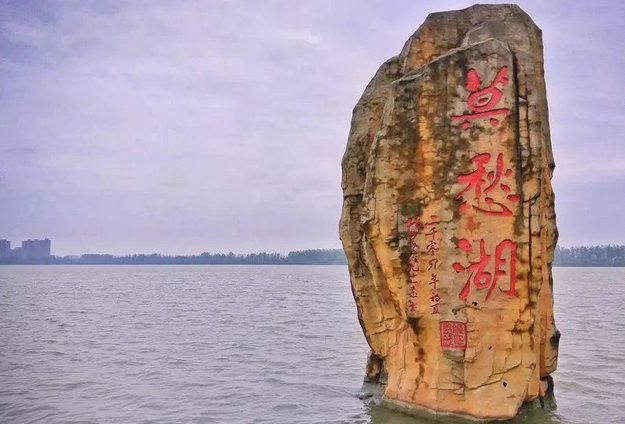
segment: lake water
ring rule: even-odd
[[[368,349],[357,320],[345,266],[6,266],[0,268],[0,423],[269,423],[273,424],[324,423],[424,424],[428,421],[369,405],[358,398]],[[555,272],[556,318],[562,334],[559,370],[554,374],[557,409],[526,409],[513,423],[548,424],[555,423],[582,424],[625,423],[625,269],[589,268],[556,268]]]

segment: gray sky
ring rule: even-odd
[[[394,55],[430,12],[462,8],[473,4],[466,1],[364,0],[183,0],[73,1],[0,0],[0,237],[17,242],[25,238],[52,238],[54,254],[158,252],[166,253],[280,251],[308,248],[339,247],[337,224],[341,208],[340,167],[353,106],[381,62]],[[625,66],[625,1],[571,1],[541,0],[519,2],[543,30],[553,143],[557,166],[554,183],[561,245],[625,243],[625,113],[623,78]]]

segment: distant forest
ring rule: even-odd
[[[285,255],[277,253],[253,253],[249,254],[221,253],[212,254],[206,252],[199,255],[182,255],[172,256],[156,254],[140,254],[121,256],[116,256],[108,254],[86,254],[79,256],[55,256],[45,259],[25,261],[11,260],[0,262],[2,264],[59,264],[94,265],[99,264],[126,265],[159,264],[184,265],[190,264],[221,265],[346,265],[345,255],[341,249],[311,249],[313,250],[293,251]],[[607,267],[616,267],[625,266],[625,245],[606,245],[600,246],[556,247],[554,266]]]
[[[341,249],[313,249],[312,250],[292,251],[285,255],[278,253],[266,253],[236,254],[231,252],[226,254],[222,253],[211,254],[206,252],[199,255],[180,255],[172,256],[157,254],[138,254],[122,256],[116,256],[108,254],[84,254],[80,256],[55,256],[45,259],[22,261],[11,260],[11,264],[52,264],[103,265],[111,264],[118,265],[146,265],[153,264],[176,265],[189,265],[193,264],[206,265],[346,265],[346,257]]]
[[[593,267],[620,267],[625,266],[625,245],[605,245],[601,246],[587,246],[565,247],[556,247],[554,266],[568,266]]]

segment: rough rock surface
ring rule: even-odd
[[[343,163],[344,202],[339,231],[347,257],[360,322],[371,349],[364,379],[384,384],[384,403],[410,411],[429,411],[439,415],[454,414],[483,419],[507,419],[516,415],[521,405],[545,394],[548,377],[556,368],[559,333],[554,325],[551,266],[557,235],[551,178],[554,167],[550,139],[543,62],[541,31],[517,5],[476,5],[464,10],[431,14],[398,54],[381,66],[354,109],[351,129]]]

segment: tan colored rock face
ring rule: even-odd
[[[349,140],[343,162],[344,203],[340,231],[349,266],[360,321],[371,349],[365,379],[385,384],[385,402],[415,411],[421,409],[491,419],[514,417],[521,404],[544,394],[544,379],[556,369],[558,333],[553,320],[551,266],[557,233],[550,180],[553,166],[549,134],[540,31],[521,9],[512,5],[478,5],[461,11],[432,14],[407,42],[401,54],[382,65],[355,108]]]

